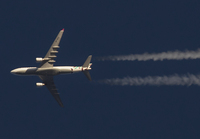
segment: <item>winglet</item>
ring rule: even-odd
[[[60,31],[64,31],[64,27],[63,29]]]

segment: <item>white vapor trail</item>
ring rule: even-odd
[[[119,85],[123,86],[127,85],[132,86],[149,85],[153,86],[170,85],[177,85],[184,86],[184,85],[188,86],[192,85],[196,85],[200,86],[200,74],[198,75],[188,74],[180,76],[182,75],[180,75],[174,74],[176,75],[164,76],[156,76],[138,77],[126,77],[119,79],[121,78],[117,78],[101,80],[98,82],[113,85]]]
[[[135,61],[133,60],[144,61],[151,60],[156,61],[161,60],[161,61],[165,59],[168,60],[175,60],[192,59],[196,59],[200,58],[200,49],[199,49],[195,51],[187,51],[189,50],[183,51],[177,51],[179,50],[174,51],[170,51],[158,53],[152,53],[134,54],[127,55],[111,56],[99,57],[98,60],[105,61],[103,60],[118,61]]]

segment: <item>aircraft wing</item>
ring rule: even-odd
[[[40,78],[43,82],[52,95],[62,108],[63,106],[64,108],[64,106],[59,96],[59,92],[58,94],[56,87],[54,83],[53,76],[40,76],[42,75],[39,76]]]
[[[59,44],[63,34],[64,30],[63,28],[58,34],[56,38],[48,51],[44,58],[46,60],[42,61],[42,62],[39,67],[42,68],[53,67],[54,62],[55,62],[54,58],[58,57],[55,55],[58,53],[57,49],[59,48]]]

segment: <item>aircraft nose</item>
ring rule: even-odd
[[[15,74],[17,72],[15,70],[11,70],[10,73]]]

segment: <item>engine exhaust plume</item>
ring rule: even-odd
[[[174,51],[170,51],[158,53],[151,53],[135,54],[126,55],[112,56],[98,57],[97,59],[101,61],[109,60],[110,61],[133,61],[137,60],[140,61],[144,61],[151,60],[156,61],[160,60],[161,61],[166,59],[167,60],[175,60],[192,59],[196,59],[200,58],[200,49],[199,49],[195,51],[187,51],[189,50],[183,51],[177,51],[179,50]]]
[[[131,77],[117,78],[101,80],[98,82],[111,85],[115,85],[126,86],[124,85],[135,86],[146,85],[155,86],[168,85],[170,86],[175,85],[184,86],[184,85],[188,86],[192,85],[196,85],[200,86],[200,74],[198,75],[188,74],[180,76],[182,75],[180,75],[174,74],[176,75],[164,76],[156,76],[138,77]]]

